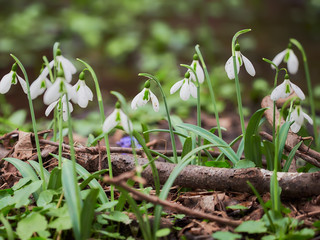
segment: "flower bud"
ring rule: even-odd
[[[237,43],[235,46],[235,51],[240,51],[240,45]]]
[[[190,72],[188,70],[185,74],[185,78],[187,78],[187,80],[190,76]]]
[[[147,80],[144,85],[145,88],[150,88],[150,80]]]
[[[84,80],[85,78],[84,79],[85,74],[83,70],[79,75],[79,80]]]
[[[199,58],[197,54],[194,54],[193,56],[193,60],[197,61],[198,59],[199,61]]]
[[[115,105],[115,108],[120,109],[121,107],[121,105],[119,101],[117,101]]]

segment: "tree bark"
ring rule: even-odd
[[[274,172],[257,168],[237,169],[217,168],[189,165],[178,175],[173,185],[178,185],[182,187],[186,187],[194,189],[202,189],[222,191],[252,192],[247,183],[248,180],[252,183],[259,193],[264,193],[269,192],[270,186],[270,179],[273,173]],[[320,194],[320,187],[319,183],[320,179],[320,173],[286,173],[278,172],[278,176],[279,184],[282,189],[281,196],[285,198],[297,198],[308,197]],[[135,163],[133,157],[130,155],[118,155],[111,155],[112,161],[113,172],[115,176],[125,172],[131,171],[135,169]],[[157,162],[156,160],[155,164],[158,170],[161,185],[164,184],[170,176],[170,174],[176,165],[165,162]],[[142,173],[142,177],[145,178],[148,184],[153,184],[153,178],[151,168],[148,166]],[[144,165],[148,163],[148,159],[138,158],[139,165]]]

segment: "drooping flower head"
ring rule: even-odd
[[[131,107],[134,111],[135,110],[139,107],[143,106],[144,105],[151,99],[152,105],[155,112],[158,112],[159,110],[159,102],[156,96],[151,92],[150,87],[150,80],[147,80],[144,85],[144,89],[134,97],[131,103]]]
[[[63,121],[67,121],[68,119],[68,107],[70,113],[73,111],[73,107],[71,103],[69,102],[70,98],[67,102],[66,99],[66,95],[64,95],[61,100],[61,105],[60,103],[60,99],[57,100],[51,103],[47,108],[45,112],[45,114],[47,117],[56,106],[58,109],[58,110],[62,111]],[[67,105],[68,103],[68,106]]]
[[[246,70],[251,76],[255,76],[255,70],[252,64],[249,59],[244,56],[240,51],[240,46],[238,43],[235,45],[235,49],[236,63],[237,73],[239,74],[240,67],[244,64]],[[233,60],[233,56],[231,56],[227,61],[225,65],[225,70],[227,74],[229,79],[235,79],[234,68]]]
[[[103,124],[103,125],[102,129],[105,134],[108,133],[117,126],[121,124],[125,132],[130,133],[132,130],[133,129],[131,121],[129,119],[125,113],[120,109],[121,107],[120,103],[118,102],[117,101],[115,108],[115,109],[106,119]]]
[[[295,108],[292,112],[290,116],[290,121],[293,122],[290,127],[291,131],[295,133],[297,133],[300,129],[304,121],[304,119],[308,119],[306,120],[311,124],[313,124],[313,120],[305,113],[302,110],[302,108],[300,104],[300,101],[299,101],[295,104]]]
[[[175,93],[179,88],[180,90],[180,98],[185,101],[187,101],[190,97],[190,95],[195,98],[197,98],[197,89],[191,78],[190,72],[189,71],[185,73],[185,78],[177,82],[172,86],[170,90],[170,94],[171,94]]]
[[[8,92],[13,84],[16,85],[18,81],[19,82],[24,92],[27,93],[27,86],[25,80],[23,79],[16,73],[17,69],[17,63],[14,63],[12,66],[11,70],[9,73],[2,77],[2,78],[0,81],[0,94],[4,94]]]
[[[88,102],[93,100],[93,94],[91,90],[86,84],[84,78],[84,72],[81,72],[79,76],[79,79],[77,83],[72,87],[74,90],[76,94],[76,97],[78,105],[82,108],[86,108],[88,104]]]
[[[72,79],[72,74],[74,74],[76,73],[76,69],[74,65],[66,58],[61,54],[61,50],[59,48],[57,51],[56,61],[57,59],[57,69],[61,71],[61,69],[64,73],[65,78],[68,83],[70,83]]]
[[[294,53],[292,49],[292,45],[293,44],[289,43],[287,49],[284,50],[276,55],[272,61],[278,67],[283,60],[286,64],[287,62],[287,67],[290,74],[296,74],[298,70],[299,64],[298,58],[297,57]],[[272,65],[270,66],[274,69],[276,68]]]
[[[46,89],[49,88],[52,84],[50,80],[47,77],[49,71],[47,67],[44,67],[41,72],[39,76],[30,86],[30,91],[31,99],[34,99],[43,94]],[[53,61],[52,63],[51,65],[53,65]],[[50,64],[48,65],[50,66]]]
[[[289,79],[289,75],[287,73],[285,76],[284,82],[282,83],[273,90],[270,97],[271,99],[271,100],[275,101],[279,99],[280,98],[287,98],[291,93],[295,92],[300,99],[303,100],[305,99],[305,96],[301,89],[296,85],[292,83]]]
[[[204,81],[204,73],[203,69],[200,64],[198,55],[194,53],[193,60],[190,66],[195,70],[197,77],[197,78],[196,79],[196,77],[192,71],[188,71],[190,72],[190,76],[193,81],[197,82],[197,79],[198,78],[199,83],[203,83]]]

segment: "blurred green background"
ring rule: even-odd
[[[318,65],[320,32],[320,0],[270,0],[266,1],[252,0],[225,0],[221,1],[199,0],[61,0],[54,1],[50,0],[35,1],[28,0],[0,0],[1,5],[0,26],[0,70],[1,76],[9,72],[13,61],[8,54],[12,53],[19,57],[27,69],[31,80],[35,79],[40,72],[43,54],[52,60],[52,46],[56,41],[60,42],[63,55],[74,61],[80,73],[82,67],[75,59],[80,58],[92,65],[98,76],[108,103],[113,104],[115,99],[110,99],[109,90],[115,90],[121,92],[129,99],[138,92],[145,79],[138,77],[138,72],[147,72],[159,77],[167,93],[172,85],[183,77],[185,70],[180,64],[190,64],[194,53],[194,45],[199,44],[213,80],[214,90],[217,96],[219,111],[225,110],[229,102],[233,102],[235,98],[234,82],[228,79],[224,71],[224,64],[231,54],[231,40],[234,33],[245,28],[251,28],[252,32],[246,34],[239,39],[242,53],[252,61],[258,74],[253,78],[241,70],[240,81],[245,86],[243,94],[245,104],[259,104],[260,97],[270,93],[274,77],[274,73],[268,65],[262,61],[262,57],[270,59],[287,47],[289,38],[293,37],[300,41],[305,48],[310,64],[311,79],[318,84],[319,69]],[[5,97],[7,101],[14,104],[15,108],[25,107],[26,100],[19,87],[14,87]],[[306,90],[306,86],[300,53],[295,50],[300,62],[299,73],[290,79]],[[169,99],[173,107],[178,101],[181,108],[177,109],[183,115],[187,115],[189,111],[182,107],[195,104],[194,100],[181,103],[178,92]],[[203,88],[204,98],[210,99],[205,88]],[[36,108],[41,109],[42,103],[38,99]],[[211,112],[212,108],[208,105],[206,110]],[[318,99],[320,92],[317,87]],[[87,85],[94,86],[89,81]],[[77,82],[76,75],[73,83]]]

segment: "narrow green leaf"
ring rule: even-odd
[[[292,122],[285,122],[281,127],[279,133],[279,150],[278,155],[279,159],[278,157],[279,162],[281,161],[284,147],[285,145],[285,141],[286,143],[288,133],[291,123]]]
[[[302,141],[300,142],[292,148],[291,152],[289,153],[288,158],[283,168],[283,172],[288,172],[289,168],[294,157],[297,150],[298,150],[302,143]]]
[[[233,150],[227,143],[217,136],[206,130],[200,127],[190,124],[183,123],[185,124],[180,124],[178,127],[191,131],[199,135],[203,138],[208,140],[209,142],[219,146],[218,148],[224,153],[233,164],[240,160]]]
[[[146,131],[148,131],[148,127],[147,124],[143,123],[141,123],[141,124],[143,135],[145,142],[147,142],[147,144],[150,140],[150,134]]]
[[[8,220],[4,217],[2,213],[0,215],[0,220],[5,228],[5,230],[7,234],[7,239],[10,240],[14,240],[14,233],[10,224]]]
[[[258,167],[262,168],[262,162],[261,145],[261,139],[259,135],[255,135],[255,134],[251,136],[252,140],[252,153],[253,161],[256,165]]]
[[[86,178],[82,183],[81,181],[80,188],[81,190],[85,188],[92,180],[100,176],[100,175],[105,173],[108,172],[108,169],[104,169],[99,171],[98,171],[94,173],[90,174],[90,176]]]
[[[261,150],[260,149],[260,145],[254,144],[256,139],[253,139],[252,136],[254,135],[258,136],[258,133],[257,133],[260,121],[264,113],[267,108],[262,108],[255,112],[250,119],[247,127],[244,139],[244,151],[245,157],[246,159],[254,162],[259,166],[257,163],[261,161],[255,161],[256,154],[254,154]],[[259,150],[254,148],[257,148],[258,146]]]
[[[263,154],[265,155],[267,164],[267,169],[271,171],[274,169],[274,151],[275,151],[274,147],[274,143],[264,140],[263,141]]]
[[[241,239],[242,236],[239,234],[237,234],[225,231],[218,231],[213,234],[212,235],[213,238],[219,240],[232,240]]]
[[[62,169],[58,167],[56,167],[51,171],[50,176],[47,188],[55,190],[60,188],[61,186],[62,188],[62,179],[61,177],[62,173]]]
[[[28,161],[33,168],[34,168],[38,175],[40,175],[40,164],[37,162],[32,160],[28,160]],[[47,184],[48,182],[50,177],[50,173],[44,168],[43,167],[44,177]]]
[[[183,158],[186,154],[192,150],[193,145],[191,137],[187,137],[189,138],[186,138],[183,146],[181,157]]]
[[[63,161],[62,172],[62,182],[65,198],[67,203],[70,216],[72,224],[73,231],[76,239],[78,240],[82,239],[81,234],[81,207],[82,203],[80,194],[80,190],[81,189],[76,189],[76,185],[79,188],[78,184],[79,183],[75,182],[74,183],[75,179],[72,163],[70,160],[65,160]]]
[[[94,216],[94,212],[98,194],[99,193],[99,189],[90,189],[90,191],[89,193],[84,200],[81,212],[81,238],[84,239],[89,239],[91,234],[92,223]]]

